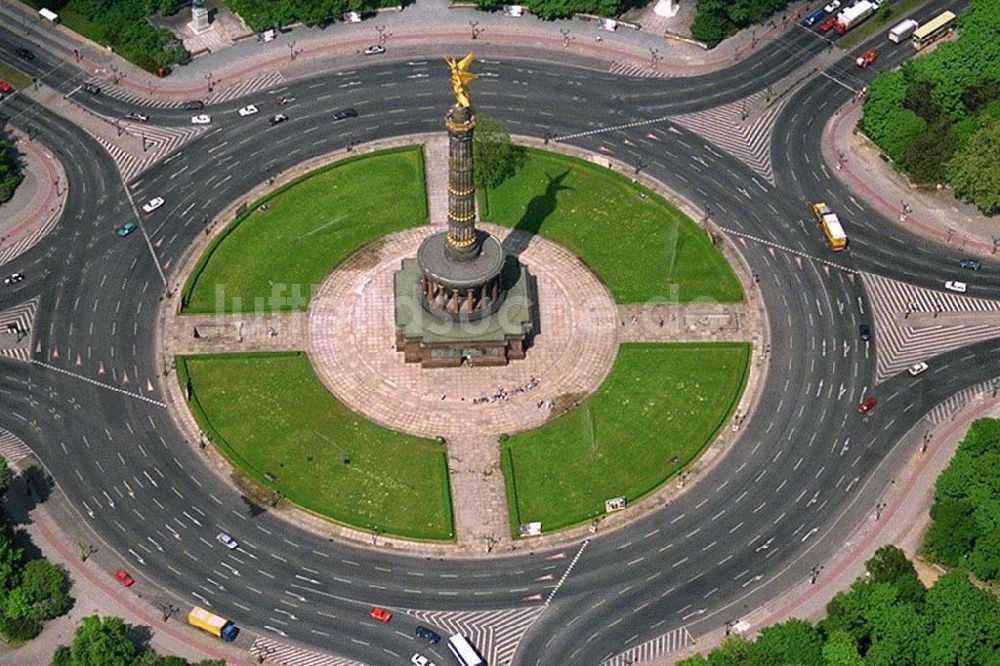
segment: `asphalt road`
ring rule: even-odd
[[[116,168],[101,146],[66,121],[19,97],[0,106],[15,127],[31,127],[63,163],[70,184],[65,216],[49,237],[0,271],[22,271],[28,279],[0,295],[0,310],[41,295],[37,335],[41,348],[32,367],[0,359],[0,424],[29,443],[90,528],[122,556],[141,583],[171,590],[182,604],[204,603],[240,624],[372,664],[405,663],[416,649],[413,619],[399,612],[388,627],[367,617],[372,603],[395,609],[476,610],[538,606],[575,560],[574,567],[519,647],[518,664],[591,664],[681,625],[697,636],[773,598],[809,575],[875,505],[893,471],[912,453],[896,444],[932,406],[962,388],[1000,375],[996,343],[983,343],[934,358],[932,371],[913,379],[904,373],[878,386],[878,408],[861,418],[855,407],[875,382],[875,344],[860,341],[856,332],[871,310],[856,270],[936,288],[946,279],[966,278],[973,296],[1000,298],[1000,279],[995,262],[974,274],[957,269],[960,253],[907,234],[869,209],[850,216],[848,251],[831,254],[810,218],[809,203],[823,198],[837,210],[853,210],[850,191],[823,170],[819,148],[824,122],[875,72],[860,72],[846,57],[814,74],[777,119],[772,146],[776,186],[759,182],[746,166],[665,118],[741,99],[822,56],[826,43],[796,26],[778,41],[720,73],[681,79],[631,80],[551,61],[511,58],[481,61],[473,97],[479,109],[505,119],[515,134],[568,137],[567,142],[634,163],[699,205],[709,205],[715,225],[779,245],[748,241],[742,252],[760,279],[772,337],[762,400],[727,459],[675,502],[619,531],[595,536],[576,561],[577,547],[476,562],[421,559],[354,547],[312,536],[252,507],[202,465],[156,398],[166,380],[155,362],[153,322],[164,287],[154,256],[167,273],[211,218],[255,185],[303,160],[355,142],[440,130],[450,88],[436,51],[424,60],[348,62],[343,70],[288,84],[279,94],[295,100],[279,108],[273,91],[210,108],[212,129],[129,184],[136,203],[162,195],[167,204],[142,219],[142,232],[120,240],[113,231],[132,214]],[[24,68],[92,110],[113,117],[140,109],[159,125],[187,125],[190,111],[133,108],[107,95],[88,95],[78,89],[84,78],[73,66],[35,48],[38,57]],[[882,44],[876,70],[896,64],[913,50]],[[0,57],[6,60],[20,38],[0,28]],[[221,529],[239,539],[240,549],[228,552],[214,540]],[[356,108],[361,117],[333,123],[333,110]],[[262,107],[259,115],[240,119],[235,110],[248,102]],[[290,121],[270,128],[266,118],[280,109]],[[440,646],[423,652],[449,664]],[[834,260],[848,271],[808,259]],[[957,3],[936,3],[925,15]]]

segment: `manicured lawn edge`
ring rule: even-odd
[[[635,495],[629,497],[629,503],[633,504],[653,493],[704,453],[707,448],[714,442],[725,425],[731,418],[746,388],[750,369],[751,355],[751,344],[742,342],[712,343],[627,343],[635,348],[660,346],[665,344],[674,345],[683,345],[690,348],[727,346],[743,349],[743,369],[738,390],[734,391],[725,411],[703,443],[689,455],[680,459],[678,465],[664,477],[646,487],[633,491]],[[519,527],[522,522],[517,501],[518,495],[511,443],[502,442],[502,470],[505,475],[505,485],[507,489],[507,499],[513,538],[519,538]],[[557,523],[547,522],[543,524],[543,534],[583,524],[594,518],[605,515],[604,511],[598,508],[580,517],[571,517]],[[594,393],[573,411],[585,409],[588,403],[596,398]],[[564,418],[573,412],[568,412],[558,418]]]
[[[199,426],[209,439],[241,473],[266,490],[274,493],[300,510],[305,511],[324,520],[362,530],[370,530],[374,525],[351,523],[310,509],[300,505],[273,485],[267,478],[264,473],[233,448],[218,431],[200,401],[197,391],[192,390],[190,399],[185,401]],[[430,533],[426,531],[398,529],[379,532],[414,540],[438,542],[455,541],[453,498],[448,469],[447,451],[443,449],[440,453],[442,466],[445,471],[442,491],[445,499],[447,533]],[[182,392],[186,398],[190,379],[187,361],[191,358],[202,360],[219,360],[251,356],[258,358],[300,357],[307,354],[299,351],[249,353],[239,352],[206,354],[176,357],[176,374]]]
[[[426,187],[425,165],[423,151],[421,145],[409,145],[357,155],[336,161],[297,177],[251,203],[220,232],[211,240],[188,277],[182,290],[181,307],[181,314],[211,314],[215,310],[203,308],[190,308],[188,303],[200,277],[222,242],[247,218],[262,205],[312,177],[320,175],[332,169],[372,157],[381,157],[398,153],[416,153],[421,190],[424,194],[421,198],[423,209],[414,217],[426,223],[429,217]]]

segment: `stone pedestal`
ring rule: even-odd
[[[679,12],[679,7],[671,0],[659,0],[653,10],[656,15],[668,18],[674,17]]]
[[[210,23],[209,10],[204,7],[197,6],[192,8],[192,19],[188,25],[192,31],[198,34],[205,32],[210,29]]]

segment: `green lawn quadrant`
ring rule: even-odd
[[[687,302],[702,300],[721,302],[743,301],[742,289],[730,266],[701,229],[675,207],[648,189],[611,170],[579,159],[528,148],[523,166],[495,189],[480,194],[481,217],[485,220],[543,235],[572,251],[601,278],[619,303],[635,303],[652,301]]]
[[[714,438],[737,404],[745,382],[751,351],[748,343],[643,343],[622,345],[610,374],[597,391],[574,410],[534,430],[510,436],[503,444],[502,456],[514,533],[521,523],[540,521],[545,532],[585,521],[605,512],[604,500],[624,495],[630,502],[650,492],[693,459]]]
[[[257,201],[215,238],[185,285],[183,313],[306,311],[312,291],[336,266],[356,250],[386,234],[427,223],[428,215],[422,150],[420,146],[408,146],[342,160],[294,180]],[[216,305],[216,284],[225,288],[224,308]],[[233,297],[241,298],[239,309],[235,306]]]
[[[411,538],[447,540],[455,538],[445,445],[438,441],[403,434],[378,425],[357,414],[336,399],[318,379],[306,355],[298,352],[262,354],[227,354],[177,357],[178,375],[183,391],[191,393],[190,405],[201,427],[239,469],[302,508],[353,526]]]

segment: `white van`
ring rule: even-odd
[[[462,634],[455,634],[448,639],[448,646],[453,655],[462,666],[485,666],[485,662],[479,655],[468,640]]]
[[[900,43],[908,39],[919,26],[918,22],[912,19],[905,19],[890,29],[888,36],[889,41],[896,43]]]

